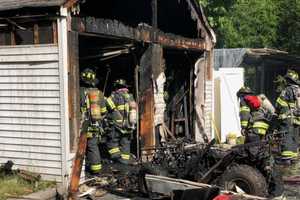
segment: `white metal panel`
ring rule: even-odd
[[[236,93],[243,85],[243,68],[221,68],[218,73],[217,73],[220,85],[220,100],[219,98],[220,104],[220,111],[215,110],[215,115],[220,117],[220,124],[221,126],[219,130],[221,130],[221,140],[223,143],[226,139],[226,135],[233,131],[238,137],[240,134],[240,130],[239,109],[239,105],[238,100],[236,97]]]
[[[16,165],[17,168],[26,169],[34,172],[41,173],[42,177],[52,180],[61,180],[62,171],[61,167],[62,163],[61,136],[60,77],[58,56],[59,58],[58,47],[55,45],[30,45],[26,46],[4,46],[0,47],[0,163],[4,163],[8,160],[12,160]]]

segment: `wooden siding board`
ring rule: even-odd
[[[0,130],[5,130],[22,131],[35,131],[42,132],[44,131],[56,133],[59,132],[60,134],[60,127],[58,126],[40,126],[36,125],[34,126],[30,125],[26,125],[8,124],[0,124]]]
[[[30,132],[12,131],[1,131],[0,129],[0,137],[4,137],[19,138],[24,138],[37,139],[54,140],[60,140],[61,138],[60,134],[56,133],[52,133],[38,132]]]
[[[60,110],[60,109],[59,105],[45,105],[27,104],[7,104],[4,103],[0,104],[0,111],[21,111],[38,112],[59,112]],[[35,91],[32,91],[32,93],[33,95]],[[6,91],[1,91],[1,93],[4,92]]]
[[[0,47],[0,163],[4,163],[8,160],[12,160],[16,165],[16,167],[39,173],[46,179],[60,181],[62,170],[61,128],[60,93],[60,78],[58,60],[58,47],[55,45],[42,45],[30,46],[6,46]]]
[[[48,91],[59,90],[59,84],[55,83],[51,83],[45,84],[47,83],[41,84],[30,84],[12,83],[1,83],[0,86],[0,91],[3,90],[43,90]]]
[[[11,118],[11,117],[18,118],[31,118],[48,119],[59,119],[60,117],[60,113],[58,112],[31,112],[25,111],[27,112],[21,111],[9,111],[11,112],[4,111],[0,111],[0,117],[4,117]],[[0,103],[2,102],[0,97]],[[22,101],[19,102],[22,103]]]
[[[23,91],[25,90],[21,91],[12,90],[10,91],[1,91],[0,95],[0,99],[2,97],[28,97],[43,98],[47,97],[54,98],[59,98],[59,91]]]
[[[2,151],[1,153],[0,151],[0,157],[9,157],[13,159],[13,158],[30,159],[42,160],[49,161],[60,161],[61,159],[61,155],[49,154],[27,152],[6,151]]]
[[[24,77],[30,77],[34,78],[37,76],[45,78],[52,77],[58,77],[59,73],[58,69],[51,69],[37,68],[34,70],[23,69],[16,68],[18,69],[12,69],[8,68],[5,70],[0,70],[0,77],[19,77],[17,78]],[[0,64],[0,68],[2,67]]]
[[[44,160],[30,159],[18,158],[4,157],[0,157],[0,163],[4,163],[8,161],[8,160],[12,160],[16,165],[22,165],[38,167],[45,167],[52,168],[61,169],[61,162],[59,161],[52,161]]]
[[[40,139],[22,138],[4,137],[0,137],[0,143],[3,144],[7,144],[24,145],[38,146],[53,147],[59,147],[61,144],[60,140],[54,140]]]
[[[4,123],[15,124],[21,124],[38,125],[43,125],[56,126],[60,126],[60,119],[53,119],[35,118],[25,118],[27,117],[21,118],[13,118],[15,117],[9,118],[0,116],[0,124],[6,124]]]
[[[28,145],[6,144],[1,144],[1,141],[0,144],[0,151],[7,151],[24,152],[41,153],[46,152],[49,154],[60,154],[61,156],[61,148],[59,147],[54,147],[36,146]]]
[[[56,62],[43,62],[23,63],[19,63],[10,62],[6,63],[0,63],[0,69],[1,71],[12,70],[20,70],[24,69],[26,70],[30,69],[31,70],[41,70],[54,69],[58,70],[58,63]],[[29,73],[32,71],[26,71]],[[3,73],[5,72],[0,72]]]

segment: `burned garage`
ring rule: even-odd
[[[208,24],[201,8],[195,0],[167,1],[150,0],[146,1],[121,1],[117,0],[97,2],[93,1],[60,0],[50,1],[0,1],[0,15],[1,25],[0,42],[1,88],[0,107],[0,135],[1,139],[0,156],[1,164],[11,159],[18,168],[40,173],[44,179],[53,180],[68,185],[71,169],[71,163],[77,148],[81,124],[80,101],[80,75],[85,69],[90,68],[95,71],[98,81],[96,86],[107,98],[112,92],[113,80],[125,79],[137,103],[137,123],[133,140],[132,151],[138,158],[142,158],[143,149],[155,146],[160,142],[172,138],[184,138],[200,141],[205,141],[212,137],[211,125],[212,95],[212,50],[216,41],[215,36]]]

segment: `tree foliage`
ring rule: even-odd
[[[217,47],[222,48],[237,48],[241,47],[258,48],[266,47],[271,48],[277,48],[290,51],[296,53],[300,53],[300,5],[300,0],[219,0],[199,0],[202,5],[203,6],[209,21],[217,34]]]

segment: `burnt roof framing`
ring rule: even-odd
[[[124,24],[116,20],[111,20],[99,18],[91,17],[83,17],[85,18],[77,17],[72,17],[72,30],[81,33],[90,33],[95,34],[106,35],[115,37],[120,38],[124,38],[136,41],[148,43],[152,43],[159,44],[163,46],[172,48],[189,49],[201,51],[206,50],[210,50],[210,45],[203,39],[195,39],[187,38],[173,34],[163,32],[150,26],[140,26],[136,28],[124,25]]]

